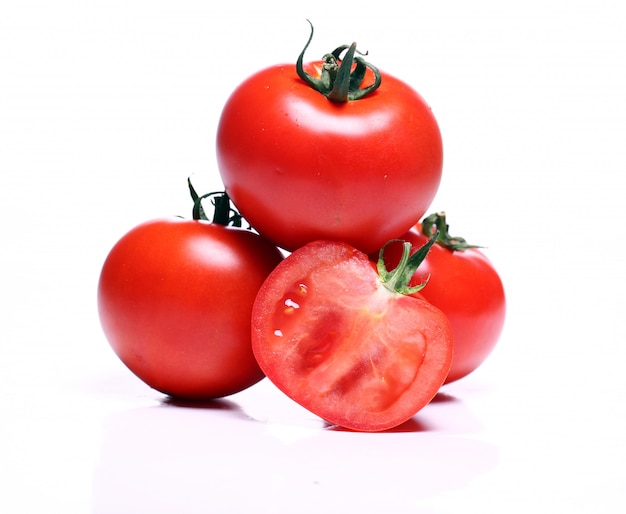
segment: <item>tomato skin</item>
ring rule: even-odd
[[[278,249],[252,232],[197,220],[163,218],[144,223],[131,230],[116,243],[105,260],[99,280],[97,299],[102,328],[113,350],[131,371],[152,388],[174,397],[196,400],[221,397],[243,390],[264,377],[253,356],[250,339],[250,314],[255,296],[264,279],[283,257]]]
[[[219,123],[217,135],[218,167],[227,192],[240,212],[259,232],[279,246],[291,251],[311,241],[325,239],[345,242],[365,252],[371,252],[408,230],[427,210],[440,185],[443,159],[442,139],[435,117],[423,98],[405,83],[386,73],[382,73],[382,83],[376,91],[359,100],[336,104],[298,78],[294,65],[277,65],[260,71],[241,83],[226,102]],[[310,73],[319,75],[319,62],[313,62],[305,67]]]
[[[342,242],[317,241],[308,244],[289,255],[269,276],[259,291],[252,311],[252,346],[257,360],[269,379],[281,390],[295,401],[332,424],[359,431],[381,431],[397,426],[411,418],[435,396],[448,373],[452,358],[452,331],[449,321],[441,311],[422,299],[391,292],[382,285],[367,255]]]
[[[454,334],[454,355],[452,365],[445,383],[453,382],[467,376],[481,365],[495,348],[504,326],[506,307],[505,292],[501,278],[485,254],[478,249],[472,248],[461,251],[453,251],[435,243],[422,263],[411,283],[416,284],[429,275],[429,283],[419,292],[425,299],[443,311],[450,320]],[[411,242],[414,248],[421,246],[429,239],[421,233],[419,223],[399,239]],[[384,259],[387,266],[392,268],[398,263],[401,253],[400,244],[390,244],[386,249]]]

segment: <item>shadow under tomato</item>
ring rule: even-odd
[[[376,433],[383,433],[426,432],[434,430],[417,417],[413,417],[403,423],[393,428],[386,430],[375,432]],[[329,431],[340,432],[352,432],[359,433],[361,432],[332,424],[326,424],[328,425],[324,428]],[[370,432],[364,431],[363,433],[372,433]]]
[[[378,433],[407,433],[426,432],[439,431],[436,427],[425,422],[418,413],[407,421],[393,428],[381,431]],[[459,402],[460,400],[454,396],[447,393],[440,392],[429,402],[432,404],[442,404]],[[345,432],[356,432],[353,430],[336,425],[328,423],[325,428],[330,431]]]
[[[459,402],[460,400],[456,397],[448,393],[442,392],[438,392],[434,398],[432,399],[430,403],[450,403]]]
[[[160,401],[161,405],[168,407],[189,408],[199,409],[222,410],[241,410],[238,404],[231,401],[220,398],[219,399],[199,400],[192,400],[173,397],[166,397]]]

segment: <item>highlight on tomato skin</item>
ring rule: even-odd
[[[380,431],[390,429],[407,421],[432,400],[445,380],[452,361],[452,329],[446,316],[438,309],[417,296],[399,294],[385,287],[366,254],[343,242],[317,241],[308,244],[286,257],[268,277],[259,290],[252,310],[252,347],[257,361],[268,378],[290,398],[332,424],[356,431]]]

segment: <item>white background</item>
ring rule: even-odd
[[[424,2],[305,2],[269,0],[263,2],[4,0],[0,9],[0,287],[2,298],[0,344],[0,511],[16,513],[267,513],[350,512],[487,513],[620,512],[626,507],[625,382],[623,370],[625,272],[623,262],[626,89],[626,19],[621,2],[608,0],[499,2],[491,0]],[[113,243],[135,224],[162,215],[191,215],[186,180],[192,174],[201,193],[220,187],[213,140],[221,108],[234,86],[257,69],[280,62],[294,62],[308,36],[307,17],[317,26],[308,57],[313,60],[339,44],[357,41],[373,63],[413,85],[427,99],[440,123],[445,147],[444,179],[431,210],[446,209],[452,232],[482,245],[502,275],[508,296],[508,321],[496,351],[476,373],[447,387],[440,400],[426,407],[399,433],[361,434],[332,430],[264,382],[211,408],[178,407],[135,379],[114,356],[100,330],[94,295],[100,268]]]

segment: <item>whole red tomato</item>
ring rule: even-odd
[[[443,156],[441,133],[433,113],[422,97],[407,84],[365,62],[353,46],[341,46],[322,61],[303,64],[303,51],[296,65],[276,65],[258,72],[239,85],[224,105],[217,132],[217,154],[219,170],[227,192],[240,212],[256,230],[279,246],[292,251],[313,240],[323,239],[344,241],[366,252],[375,251],[389,240],[402,234],[419,221],[431,203],[440,185]]]
[[[125,365],[149,386],[168,395],[184,399],[209,399],[233,394],[261,380],[264,375],[252,354],[250,334],[250,317],[254,299],[265,278],[282,259],[282,255],[276,247],[251,231],[196,219],[164,218],[143,223],[124,235],[114,246],[104,262],[98,286],[98,309],[103,330],[114,351]]]
[[[441,311],[426,301],[413,295],[419,287],[412,289],[405,286],[420,258],[399,266],[392,272],[377,270],[365,254],[342,242],[315,241],[296,250],[277,266],[261,287],[254,304],[252,316],[252,343],[256,358],[269,379],[281,390],[295,401],[329,422],[352,430],[377,431],[392,428],[408,420],[435,396],[447,375],[451,364],[453,340],[450,323]],[[404,247],[407,257],[410,248]]]
[[[495,347],[504,326],[506,306],[505,294],[502,280],[491,262],[476,246],[470,245],[462,238],[449,236],[445,213],[435,213],[426,218],[400,238],[416,246],[422,245],[438,230],[438,239],[420,266],[418,276],[413,280],[421,280],[426,276],[430,276],[427,285],[419,292],[425,299],[443,311],[450,320],[454,334],[454,356],[446,384],[466,376],[480,366]],[[384,253],[384,262],[392,267],[399,262],[403,245],[396,243],[386,246]]]

